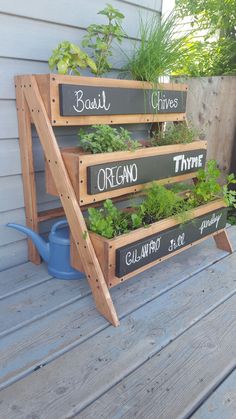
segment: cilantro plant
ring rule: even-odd
[[[117,10],[109,4],[103,9],[97,13],[104,16],[108,19],[107,24],[91,24],[87,29],[87,33],[84,37],[82,43],[83,47],[87,47],[93,50],[92,56],[96,64],[96,68],[91,71],[98,76],[100,76],[110,70],[111,66],[109,59],[112,55],[111,49],[113,41],[118,41],[116,42],[121,43],[124,36],[124,32],[121,26],[122,20],[124,19],[124,15]]]
[[[138,141],[132,140],[128,131],[121,127],[120,129],[113,128],[108,125],[92,125],[92,132],[86,132],[81,128],[78,134],[80,140],[80,144],[83,150],[91,152],[93,154],[111,152],[115,151],[130,150],[134,150],[140,145]]]
[[[80,75],[80,71],[77,69],[84,69],[88,67],[94,72],[96,72],[96,65],[94,61],[83,51],[76,45],[68,41],[64,41],[59,44],[53,51],[52,55],[49,59],[49,66],[52,71],[55,67],[59,74],[70,74],[75,73],[76,75]]]
[[[111,238],[119,235],[129,231],[129,222],[128,218],[130,218],[130,214],[127,214],[115,207],[111,200],[107,199],[104,203],[102,209],[90,208],[88,210],[89,217],[88,221],[88,225],[90,230],[107,238]]]

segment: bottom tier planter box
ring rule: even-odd
[[[191,219],[181,225],[176,217],[171,217],[153,224],[147,227],[138,229],[112,239],[107,239],[101,236],[91,232],[89,233],[108,287],[112,287],[142,271],[199,242],[208,236],[219,235],[226,225],[227,213],[227,209],[223,200],[219,199],[195,208],[191,213]],[[71,258],[72,266],[81,270],[82,266],[78,258],[75,244],[73,240],[71,242]]]

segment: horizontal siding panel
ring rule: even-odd
[[[0,118],[1,124],[0,135],[0,139],[18,138],[18,130],[17,115],[15,101],[13,100],[0,100]]]
[[[148,8],[156,11],[161,12],[162,8],[162,1],[164,0],[120,0],[120,2],[128,4],[131,4],[140,7]],[[3,1],[5,0],[0,0]]]
[[[7,176],[21,174],[21,165],[20,156],[19,143],[18,139],[12,139],[6,140],[2,139],[0,142],[0,176]],[[43,151],[40,142],[38,138],[33,138],[33,144],[34,166],[36,172],[43,171],[45,167]],[[71,147],[75,147],[79,144],[76,132],[69,135],[57,135],[58,144],[62,148]],[[142,139],[146,138],[147,134],[147,128],[137,129],[142,127],[138,126],[132,127],[126,127],[130,132],[133,138],[138,139]],[[134,130],[131,132],[132,128]]]
[[[18,59],[20,58],[43,61],[47,61],[52,52],[52,49],[56,47],[59,42],[66,40],[76,43],[80,43],[85,31],[80,29],[73,28],[65,26],[61,26],[49,23],[8,15],[0,15],[1,38],[0,39],[0,55],[3,57],[10,57]],[[120,47],[115,47],[110,61],[115,68],[121,68],[125,62],[125,57],[122,53]],[[131,48],[131,41],[128,39],[124,39],[121,46],[128,55]],[[9,31],[9,27],[14,29],[14,31]]]
[[[1,78],[1,82],[0,99],[15,99],[15,95],[14,78],[15,75],[28,74],[41,74],[50,73],[49,68],[46,62],[33,61],[19,60],[4,58],[0,58]]]
[[[86,2],[83,0],[67,0],[66,5],[65,2],[53,0],[53,1],[42,0],[39,2],[22,1],[9,0],[11,1],[0,0],[0,11],[4,13],[14,14],[22,17],[26,17],[47,22],[53,22],[62,25],[68,25],[85,29],[91,24],[95,22],[98,24],[106,23],[106,18],[103,16],[96,13],[106,7],[107,0],[96,0],[96,7],[91,7],[91,2]],[[140,5],[143,7],[150,7],[151,9],[160,10],[160,2],[148,1],[137,1],[132,4],[132,2],[124,2],[113,0],[111,5],[123,13],[125,17],[122,25],[126,33],[130,37],[136,37],[138,30],[137,20],[139,19],[139,14],[144,11],[140,9]],[[158,3],[158,9],[155,8],[154,3]],[[146,10],[146,14],[150,15],[152,12]]]
[[[19,224],[26,225],[25,214],[24,208],[18,209],[1,213],[0,222],[0,246],[7,245],[14,242],[19,241],[27,237],[22,233],[12,228],[6,227],[7,223],[15,223]],[[40,233],[44,234],[49,232],[51,230],[51,226],[55,221],[49,221],[40,223]],[[60,218],[56,219],[59,220]]]
[[[0,99],[15,99],[15,95],[14,78],[15,75],[30,74],[46,74],[50,72],[47,62],[33,61],[32,60],[16,59],[0,58],[1,78],[1,82]],[[114,70],[112,70],[104,76],[112,78],[117,78],[118,72]],[[82,73],[85,75],[92,76],[87,70]]]
[[[0,271],[7,269],[13,266],[19,265],[28,261],[27,244],[27,240],[25,239],[18,242],[12,243],[6,246],[1,246],[0,249]],[[7,280],[7,273],[6,275],[6,282]]]
[[[13,138],[18,138],[18,127],[17,118],[16,105],[14,100],[0,100],[0,118],[1,122],[0,139],[0,145],[1,143],[1,139],[5,140],[10,138],[15,139]],[[80,127],[57,127],[54,132],[58,136],[76,135]],[[142,132],[146,129],[147,125],[139,124],[132,125],[128,124],[124,127],[131,131]],[[33,137],[36,135],[36,131],[33,128],[32,133]]]
[[[18,208],[24,207],[23,186],[22,179],[21,175],[13,175],[15,176],[0,177],[0,189],[1,193],[0,208],[0,212],[12,210]],[[36,173],[36,187],[37,191],[38,203],[43,203],[48,202],[55,201],[55,197],[52,196],[46,193],[45,188],[45,177],[44,172]]]
[[[0,143],[0,176],[6,176],[20,174],[21,172],[20,152],[19,149],[19,141],[16,139],[12,140],[1,140]]]

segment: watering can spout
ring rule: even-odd
[[[39,234],[35,233],[34,231],[27,227],[14,223],[8,223],[7,226],[10,227],[14,228],[26,234],[33,242],[44,261],[47,262],[49,261],[49,253],[50,255],[49,243],[42,239]]]

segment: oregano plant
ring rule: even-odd
[[[108,125],[93,125],[90,132],[87,132],[81,128],[78,133],[80,145],[83,150],[91,152],[93,154],[111,152],[117,151],[134,150],[141,145],[139,142],[131,139],[129,131],[121,127],[119,128],[113,128]]]
[[[112,55],[111,49],[113,41],[118,41],[116,42],[121,43],[124,36],[124,32],[121,25],[124,15],[108,3],[107,6],[102,10],[97,13],[106,17],[108,21],[107,24],[91,24],[87,29],[87,33],[84,37],[82,43],[83,47],[88,47],[93,51],[92,56],[96,64],[96,68],[91,71],[98,76],[100,76],[110,70],[111,66],[109,59]]]

